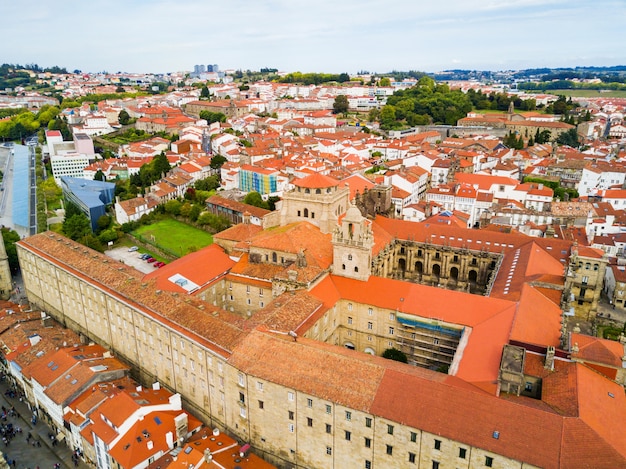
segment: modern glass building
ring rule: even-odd
[[[90,219],[92,231],[97,230],[97,222],[99,217],[106,214],[106,206],[114,202],[115,184],[101,181],[67,177],[61,177],[61,186],[65,199],[79,207],[86,216]]]

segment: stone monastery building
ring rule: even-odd
[[[439,216],[435,222],[412,223],[383,217],[366,218],[350,200],[350,188],[334,179],[318,174],[294,181],[292,189],[285,192],[281,210],[265,215],[263,227],[245,222],[215,235],[215,243],[147,275],[49,231],[18,242],[18,254],[29,301],[85,337],[105,346],[132,365],[139,380],[149,385],[155,381],[183,396],[186,407],[206,422],[251,445],[256,453],[282,468],[607,468],[626,467],[626,412],[624,355],[604,346],[604,340],[569,333],[564,325],[563,314],[585,317],[595,312],[607,262],[601,251],[562,240],[454,227]],[[379,357],[389,347],[405,352],[408,365]],[[385,205],[384,191],[367,194],[368,200]]]

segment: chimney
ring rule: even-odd
[[[549,370],[552,371],[554,370],[554,366],[555,350],[554,346],[549,346],[546,353],[546,357],[545,361],[544,368]]]
[[[243,224],[249,225],[250,223],[251,214],[247,211],[243,213]]]

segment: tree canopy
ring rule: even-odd
[[[338,114],[342,113],[344,114],[348,112],[349,105],[348,100],[346,95],[338,95],[337,97],[336,95],[333,105],[333,112],[334,114]]]

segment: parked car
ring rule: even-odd
[[[146,253],[144,253],[140,255],[140,259],[145,260],[151,257],[151,255]]]
[[[167,264],[163,262],[162,262],[161,263],[158,267],[159,268],[163,267]]]
[[[152,257],[149,257],[147,260],[148,263],[152,263],[156,262],[156,259]]]
[[[161,261],[158,261],[154,263],[154,267],[161,267],[165,264]]]
[[[128,249],[128,252],[134,252],[139,250],[138,246],[133,246]]]

